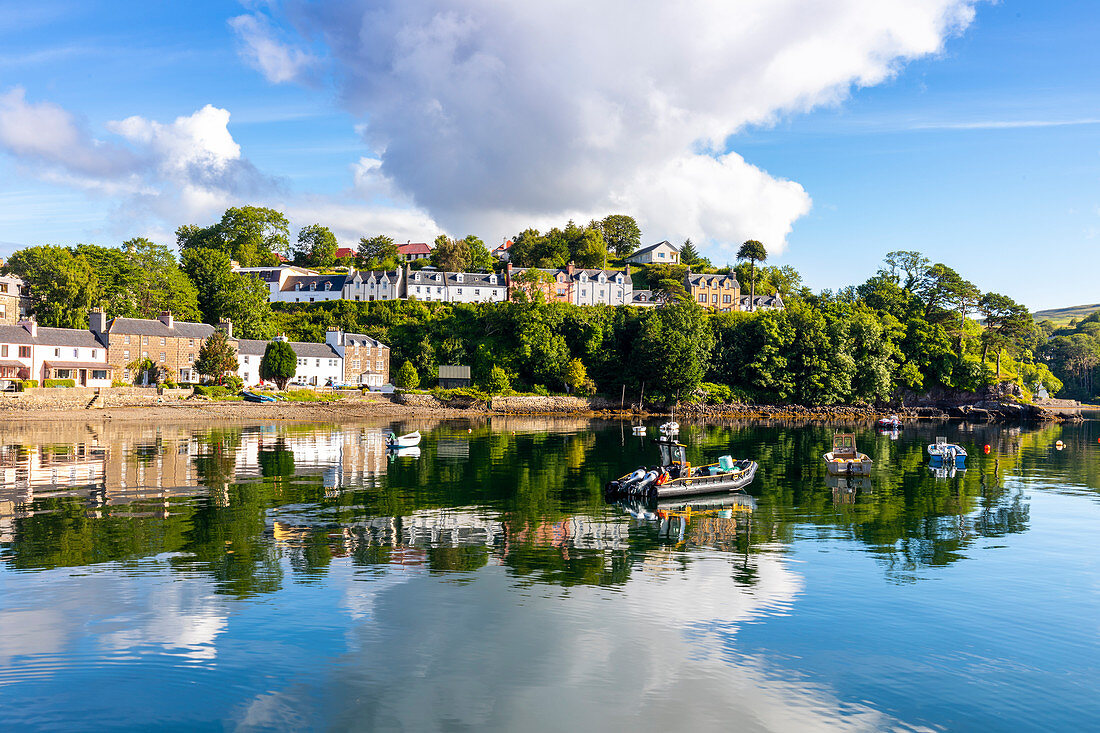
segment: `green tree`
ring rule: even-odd
[[[242,266],[273,266],[279,264],[279,256],[289,256],[289,223],[282,213],[270,208],[246,206],[228,208],[218,223],[207,227],[185,225],[177,229],[177,245],[182,253],[190,249],[213,249],[223,251]]]
[[[274,381],[280,390],[285,390],[287,383],[296,375],[297,356],[290,344],[284,340],[276,340],[268,343],[259,366],[259,374],[261,379]]]
[[[96,275],[86,258],[64,247],[44,245],[26,248],[13,253],[4,266],[4,272],[19,276],[27,286],[34,315],[41,326],[73,328],[88,328],[88,312],[93,303],[98,287]]]
[[[510,391],[511,386],[507,372],[501,367],[497,365],[493,365],[490,371],[489,378],[486,384],[487,389],[490,393],[495,395],[506,394]]]
[[[238,337],[264,339],[271,335],[271,309],[269,301],[270,292],[266,284],[253,277],[233,272],[229,258],[223,251],[200,249],[187,249],[183,253],[183,269],[197,288],[199,307],[204,321],[216,326],[223,318],[232,321]]]
[[[750,279],[750,293],[749,310],[755,310],[755,267],[757,262],[764,262],[767,258],[767,252],[765,246],[760,242],[756,240],[748,240],[740,246],[737,255],[738,261],[749,260],[752,264]]]
[[[470,272],[491,272],[493,268],[494,259],[487,245],[479,238],[473,235],[468,235],[462,240],[466,243],[467,253],[467,261],[465,267],[465,271]]]
[[[220,313],[220,297],[228,279],[232,274],[231,259],[228,254],[220,250],[196,247],[182,250],[182,268],[196,289],[199,308],[203,321],[212,324],[217,324]]]
[[[435,240],[430,259],[433,266],[443,271],[460,272],[465,270],[469,260],[469,249],[466,241],[453,239],[441,234]]]
[[[396,267],[399,256],[399,252],[393,239],[386,235],[376,235],[369,238],[364,237],[359,240],[356,258],[357,266],[361,269],[392,269]]]
[[[982,334],[982,347],[981,363],[985,363],[989,346],[993,346],[997,349],[996,374],[999,380],[1001,373],[1001,355],[1004,348],[1017,346],[1034,331],[1035,325],[1026,307],[1001,294],[987,292],[978,303],[978,309],[984,318],[984,330]]]
[[[154,318],[165,310],[172,312],[181,321],[197,321],[200,317],[196,288],[179,266],[173,253],[168,247],[155,244],[146,238],[136,238],[123,242],[122,249],[134,274],[130,291],[136,315],[143,318]]]
[[[683,243],[680,249],[680,262],[685,265],[692,268],[696,268],[702,265],[704,261],[700,256],[698,251],[690,238],[686,238]]]
[[[632,254],[641,244],[641,233],[635,219],[627,215],[617,214],[606,216],[599,224],[600,229],[607,248],[614,251],[616,257],[626,257]]]
[[[917,251],[893,251],[888,253],[884,259],[885,265],[878,273],[889,278],[905,290],[914,292],[917,284],[923,280],[930,264],[930,260]]]
[[[411,361],[406,360],[398,370],[394,377],[394,386],[400,389],[416,389],[420,382],[419,376]]]
[[[632,360],[636,376],[645,382],[648,390],[680,398],[697,390],[708,370],[714,338],[707,315],[701,307],[689,301],[646,311],[635,345]]]
[[[235,373],[239,366],[235,350],[229,340],[224,330],[216,329],[203,343],[200,348],[194,366],[195,370],[200,374],[213,378],[218,385],[225,382],[227,373]]]
[[[568,392],[585,392],[590,383],[584,363],[579,358],[574,358],[568,362],[563,371],[562,378]]]
[[[335,254],[339,247],[337,240],[329,229],[319,224],[314,224],[301,229],[298,236],[298,247],[294,258],[308,266],[316,268],[327,268],[332,266],[335,260]]]

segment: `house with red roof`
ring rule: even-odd
[[[493,250],[492,251],[493,256],[505,262],[509,261],[510,257],[510,253],[509,251],[513,244],[513,241],[509,239],[504,242]]]
[[[431,247],[426,243],[417,243],[405,242],[407,243],[397,245],[400,262],[409,262],[430,257],[431,253]]]

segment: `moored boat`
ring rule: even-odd
[[[952,443],[948,443],[946,437],[941,436],[937,436],[936,442],[927,446],[927,449],[932,463],[937,462],[945,464],[953,465],[958,468],[965,468],[965,461],[967,457],[967,452],[962,446]]]
[[[609,497],[624,496],[636,496],[651,499],[662,499],[702,494],[727,493],[740,490],[751,483],[758,467],[757,463],[748,459],[735,460],[730,456],[721,456],[716,463],[693,467],[686,459],[686,446],[667,436],[656,440],[661,456],[661,464],[650,469],[640,468],[608,483],[604,489]]]
[[[413,432],[399,436],[391,432],[386,439],[386,444],[387,448],[392,450],[417,446],[421,440],[421,435],[418,430]]]
[[[833,449],[823,455],[829,473],[835,475],[870,475],[873,462],[866,454],[857,451],[854,434],[846,434],[838,433],[833,436]]]
[[[273,396],[255,393],[248,390],[242,390],[241,395],[245,401],[256,403],[271,403],[276,402],[276,398]]]
[[[891,416],[880,418],[876,424],[878,429],[888,431],[900,430],[903,426],[901,419],[896,415],[889,415]]]

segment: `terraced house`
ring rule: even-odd
[[[175,321],[171,313],[166,310],[156,319],[115,318],[108,321],[102,312],[89,313],[90,332],[107,345],[109,363],[116,366],[121,381],[132,383],[134,378],[129,365],[140,359],[151,359],[156,365],[166,367],[176,380],[182,382],[198,382],[200,377],[193,366],[203,341],[213,333],[216,328],[207,324]],[[220,325],[232,339],[232,323],[225,322]]]
[[[326,344],[336,352],[342,360],[343,372],[343,383],[374,387],[390,383],[390,351],[389,347],[370,337],[362,334],[347,333],[337,329],[329,329],[326,333]]]
[[[41,327],[33,320],[27,319],[15,325],[0,325],[0,377],[11,379],[26,379],[37,380],[41,386],[48,380],[72,380],[76,387],[109,387],[113,381],[106,343],[96,335],[87,330]]]
[[[699,305],[723,312],[729,312],[741,310],[740,285],[735,275],[709,274],[694,274],[689,271],[685,279],[685,284],[690,295]]]
[[[29,316],[29,299],[27,295],[25,286],[21,278],[11,275],[0,275],[0,324],[15,324]]]

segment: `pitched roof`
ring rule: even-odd
[[[104,348],[104,344],[98,337],[89,330],[42,327],[37,327],[37,337],[32,337],[28,331],[22,325],[0,325],[0,343],[68,347]]]
[[[784,303],[779,293],[769,295],[764,294],[755,296],[753,303],[754,307],[784,307]],[[740,300],[741,305],[745,306],[749,305],[750,299],[750,295],[743,295]]]
[[[593,269],[575,269],[573,276],[574,280],[579,280],[581,273],[587,274],[588,279],[597,281],[601,272],[604,273],[608,282],[614,282],[616,276],[621,274],[624,279],[624,283],[632,283],[632,278],[626,271]]]
[[[414,243],[408,242],[406,243],[397,245],[397,249],[400,255],[404,256],[415,255],[427,256],[431,254],[431,247],[426,243]]]
[[[286,279],[281,288],[281,292],[297,291],[300,284],[300,291],[336,292],[342,291],[348,277],[346,273],[323,275],[291,275]],[[326,291],[326,284],[330,285]]]
[[[341,247],[336,250],[334,256],[336,259],[340,259],[348,257],[354,257],[356,253],[354,249],[347,247]]]
[[[494,254],[504,252],[511,248],[513,241],[509,239],[504,242],[496,247],[492,252]]]
[[[662,246],[666,246],[679,253],[679,249],[666,240],[656,244],[640,249],[631,254],[629,259],[648,253]]]
[[[399,282],[402,274],[401,268],[395,270],[365,270],[357,271],[353,274],[349,273],[348,280],[352,281],[358,278],[365,282],[373,276],[378,282],[385,278],[392,282]]]
[[[504,276],[493,273],[445,272],[444,275],[448,286],[460,287],[464,286],[487,287],[506,287],[506,280]],[[462,280],[458,281],[458,275],[462,275]]]
[[[365,346],[371,346],[383,348],[390,348],[377,340],[362,334],[348,333],[344,333],[344,346],[351,346],[357,344]]]
[[[111,321],[106,330],[111,334],[122,334],[204,339],[209,337],[216,329],[208,324],[174,321],[171,329],[161,321],[156,319],[141,319],[117,317]]]
[[[339,358],[339,354],[328,343],[300,342],[288,342],[298,358]],[[245,339],[239,339],[237,344],[239,355],[262,356],[265,352],[269,342],[265,340]]]
[[[731,274],[720,274],[690,273],[688,277],[689,284],[693,286],[702,286],[709,287],[720,286],[727,281],[732,281],[731,285],[739,286],[736,276]]]

